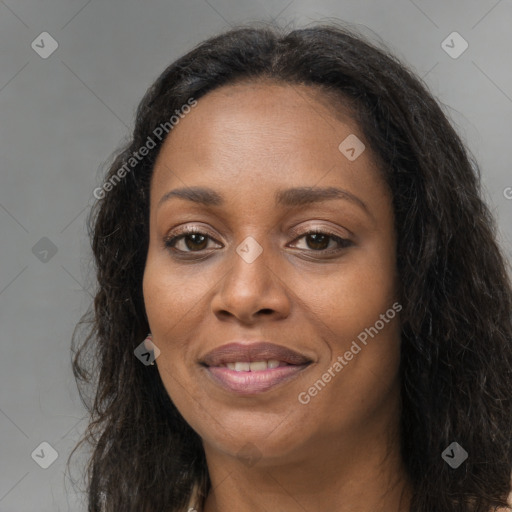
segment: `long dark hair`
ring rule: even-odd
[[[133,353],[149,331],[142,293],[142,280],[149,240],[149,183],[162,141],[153,135],[155,128],[169,121],[176,110],[216,88],[242,80],[268,79],[289,84],[309,84],[338,97],[347,105],[379,160],[381,171],[392,192],[397,234],[397,261],[402,309],[401,382],[402,409],[401,418],[402,457],[414,487],[413,512],[488,512],[499,506],[506,507],[511,485],[512,459],[512,295],[506,262],[497,244],[494,221],[481,197],[479,167],[424,84],[383,46],[372,43],[355,30],[330,24],[286,32],[278,27],[240,27],[207,40],[169,66],[147,91],[138,108],[132,138],[116,155],[104,180],[113,186],[103,189],[88,218],[98,284],[93,306],[80,321],[73,335],[73,368],[83,401],[91,414],[89,427],[77,447],[88,440],[93,448],[87,472],[89,512],[125,512],[182,511],[195,483],[205,496],[210,485],[201,439],[184,420],[167,395],[156,366],[144,366]],[[454,441],[470,455],[459,469],[452,469],[440,455]],[[147,143],[150,135],[157,146],[131,168],[126,166],[133,154]],[[93,398],[86,398],[86,384],[92,385]],[[121,180],[113,181],[124,165],[126,171]]]

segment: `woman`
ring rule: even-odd
[[[285,32],[275,28],[240,28],[209,39],[168,67],[150,88],[138,108],[133,137],[112,164],[89,220],[99,286],[91,316],[82,320],[89,330],[73,361],[76,377],[95,386],[88,435],[94,449],[89,466],[89,511],[338,511],[433,512],[506,510],[512,472],[512,297],[505,261],[496,243],[493,220],[480,196],[478,168],[426,87],[389,53],[372,45],[355,32],[330,25]]]

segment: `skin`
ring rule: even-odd
[[[313,87],[261,81],[225,86],[206,94],[169,134],[156,161],[150,192],[150,240],[143,284],[144,300],[154,342],[161,352],[156,361],[164,386],[181,414],[203,440],[212,487],[205,504],[205,512],[333,511],[407,511],[411,492],[399,452],[399,365],[400,331],[398,314],[315,396],[306,405],[298,402],[298,394],[308,390],[350,347],[364,329],[372,326],[397,300],[396,245],[391,194],[380,175],[376,160],[360,129],[341,106]],[[239,338],[274,342],[308,356],[314,362],[296,377],[263,393],[241,396],[218,387],[198,361],[208,351]],[[298,187],[336,187],[350,192],[366,205],[338,198],[292,207],[274,204],[275,191]],[[209,186],[225,199],[223,205],[207,206],[177,197],[158,203],[168,191],[186,186]],[[182,226],[196,226],[211,239],[180,239],[173,252],[163,241]],[[355,134],[367,147],[355,161],[349,161],[337,147],[350,134]],[[235,250],[248,235],[254,238],[264,251],[249,264]],[[330,254],[326,252],[339,246],[333,238],[318,242],[302,234],[313,228],[350,240],[350,245]],[[249,463],[240,454],[254,455]],[[176,257],[177,250],[185,251],[185,257]]]

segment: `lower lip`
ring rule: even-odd
[[[208,367],[206,368],[211,376],[226,389],[233,392],[241,394],[252,394],[264,392],[278,385],[295,377],[310,365],[307,364],[303,365],[291,365],[253,372],[249,371],[243,371],[239,372],[225,367]]]

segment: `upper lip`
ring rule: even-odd
[[[277,360],[295,365],[300,365],[310,363],[311,359],[291,349],[265,341],[246,343],[238,341],[226,344],[212,350],[202,357],[200,362],[208,366],[217,366],[228,363],[245,362],[251,362],[267,360]]]

